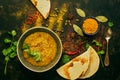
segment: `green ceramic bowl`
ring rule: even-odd
[[[57,64],[61,57],[62,53],[62,44],[60,39],[57,35],[56,33],[49,29],[45,27],[34,27],[27,30],[27,31],[22,34],[18,41],[17,50],[17,54],[20,61],[23,65],[24,66],[28,69],[34,72],[44,72],[49,70],[55,66]],[[28,36],[33,33],[35,33],[36,32],[45,32],[51,35],[55,40],[57,44],[57,50],[56,55],[53,61],[47,65],[46,66],[42,66],[38,67],[40,66],[35,66],[26,61],[23,55],[23,51],[22,48],[24,41],[26,38]]]

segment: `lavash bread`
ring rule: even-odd
[[[100,61],[99,57],[95,50],[91,47],[89,48],[90,52],[90,62],[89,67],[87,71],[84,76],[81,76],[80,79],[83,79],[88,78],[95,74],[97,71],[99,67]]]
[[[45,19],[48,17],[50,10],[51,7],[50,0],[31,0],[31,1],[36,7],[40,12]]]
[[[79,79],[77,78],[82,79],[83,79],[91,77],[92,75],[96,73],[99,67],[99,61],[100,63],[99,58],[99,57],[94,49],[90,46],[87,51],[71,60],[71,61],[65,64],[56,70],[58,74],[64,78],[72,80]]]
[[[87,51],[80,55],[74,58],[69,62],[65,64],[56,70],[58,74],[64,78],[74,80],[78,78],[83,75],[84,75],[88,68],[90,59],[88,58],[90,58],[90,54],[89,49]]]

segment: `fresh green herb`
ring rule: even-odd
[[[99,51],[96,53],[101,54],[105,54],[105,51],[103,50]]]
[[[102,44],[97,41],[98,40],[94,40],[91,42],[96,44],[96,46],[101,47],[102,47]]]
[[[5,58],[6,64],[5,65],[4,74],[6,74],[7,70],[7,65],[9,60],[10,60],[9,56],[6,56]]]
[[[5,65],[4,73],[6,76],[7,70],[7,65],[9,60],[10,62],[10,59],[16,57],[17,55],[16,49],[17,45],[17,41],[15,40],[14,39],[15,35],[16,37],[16,31],[14,30],[10,31],[12,32],[8,32],[12,38],[11,39],[7,38],[4,39],[4,43],[10,46],[7,47],[9,48],[4,48],[2,51],[3,55],[5,56],[5,60],[6,64]]]
[[[5,38],[4,41],[6,43],[11,43],[11,40],[7,38]]]
[[[14,41],[13,44],[15,46],[17,46],[18,41]]]
[[[37,55],[35,51],[31,50],[28,51],[29,56],[34,57],[36,55]]]
[[[37,61],[41,61],[41,56],[39,52],[35,52],[36,54],[34,57],[35,60]]]
[[[85,45],[86,49],[88,49],[90,45],[89,43],[86,43],[86,47]]]
[[[30,48],[28,44],[26,43],[23,44],[23,49],[22,47],[23,51],[25,51],[30,55],[28,56],[32,57],[37,61],[41,61],[41,57],[40,52],[34,51],[35,50],[30,50]]]
[[[30,51],[28,52],[29,56],[33,57],[36,61],[41,61],[41,57],[40,52],[34,51]]]
[[[17,34],[15,30],[13,30],[10,32],[7,33],[13,36],[13,37],[17,35],[15,34]]]
[[[14,30],[13,29],[11,33],[13,37],[16,36],[16,31]]]
[[[70,56],[69,56],[65,54],[64,54],[62,58],[62,63],[64,63],[64,64],[70,61]]]
[[[111,23],[109,20],[108,25],[110,27],[112,27],[114,25],[112,21]]]
[[[24,43],[22,48],[24,52],[25,51],[29,51],[29,45],[25,43]]]

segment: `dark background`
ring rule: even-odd
[[[20,28],[22,24],[25,20],[26,19],[28,14],[31,13],[37,9],[31,4],[32,3],[28,0],[9,0],[11,1],[5,0],[0,0],[0,80],[65,80],[59,76],[56,72],[56,69],[60,66],[58,65],[57,65],[52,69],[44,73],[35,73],[31,71],[30,71],[23,66],[17,58],[16,58],[12,60],[8,63],[7,74],[8,75],[3,75],[5,63],[4,58],[4,57],[2,54],[2,50],[5,46],[3,42],[4,37],[6,36],[6,32],[12,30],[12,29],[16,29],[18,32],[18,39],[21,34],[21,28]],[[120,54],[120,32],[120,23],[119,25],[120,19],[120,0],[62,0],[51,0],[51,4],[53,2],[57,2],[60,4],[55,7],[60,7],[63,3],[70,2],[71,2],[70,6],[74,7],[78,7],[83,9],[86,13],[87,16],[92,16],[103,15],[107,17],[108,19],[114,23],[114,26],[112,27],[113,33],[113,35],[110,41],[109,47],[110,61],[110,66],[108,67],[104,67],[100,66],[99,69],[95,75],[90,78],[84,80],[120,80],[120,58],[119,60]],[[24,12],[22,14],[20,17],[15,17],[14,14],[15,13],[20,10]],[[52,4],[51,6],[53,6]],[[28,9],[25,9],[26,8]]]

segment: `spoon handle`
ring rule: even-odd
[[[108,48],[108,44],[109,40],[107,40],[107,46],[105,58],[104,62],[105,66],[109,66],[109,59]]]

